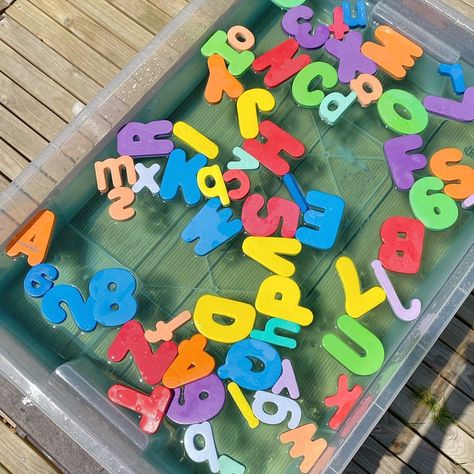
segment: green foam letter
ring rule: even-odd
[[[334,334],[328,334],[323,337],[322,344],[324,348],[332,356],[354,374],[362,376],[368,376],[373,374],[380,369],[384,361],[384,348],[381,342],[375,335],[356,320],[347,315],[341,315],[337,321],[337,326],[341,332],[363,350],[358,352]]]

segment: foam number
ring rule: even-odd
[[[415,217],[422,222],[427,229],[435,231],[439,231],[447,229],[455,224],[459,215],[459,210],[455,201],[447,195],[441,192],[435,193],[432,191],[442,191],[444,187],[444,183],[441,179],[434,177],[426,177],[417,181],[410,190],[409,196],[410,206]]]
[[[444,193],[456,200],[463,200],[474,194],[474,169],[466,165],[452,165],[452,163],[459,163],[463,157],[463,152],[457,148],[444,148],[433,155],[430,161],[430,169],[433,175],[448,183],[444,188]]]
[[[296,269],[294,264],[280,255],[291,256],[299,255],[302,249],[302,245],[298,240],[289,238],[269,237],[248,237],[243,241],[242,249],[245,255],[251,258],[275,274],[290,278],[295,273]]]
[[[367,24],[367,16],[366,5],[364,0],[356,0],[356,16],[354,17],[352,13],[351,0],[342,0],[342,7],[344,16],[344,20],[347,25],[351,28],[361,27],[364,28]]]
[[[383,25],[376,28],[374,34],[375,38],[380,44],[372,42],[365,42],[362,46],[361,50],[363,54],[374,61],[383,71],[396,80],[401,80],[405,78],[408,69],[410,69],[415,65],[415,60],[420,58],[423,54],[423,49],[413,42],[408,39],[404,36],[388,26]]]
[[[460,63],[454,64],[440,64],[438,68],[438,74],[450,77],[452,85],[454,90],[457,95],[461,95],[466,91],[463,69]]]
[[[292,279],[276,275],[274,275],[265,279],[261,284],[258,291],[255,304],[257,311],[266,315],[283,319],[303,326],[307,326],[313,322],[313,314],[310,309],[300,306],[301,292],[296,282]]]
[[[209,339],[223,343],[233,343],[248,337],[254,325],[256,317],[256,313],[255,309],[252,305],[223,297],[211,295],[203,295],[198,300],[194,312],[194,323],[199,332]],[[226,323],[219,323],[215,316],[220,316],[221,319],[225,317]]]
[[[230,169],[224,173],[223,176],[224,181],[228,184],[234,181],[238,182],[239,186],[237,189],[228,190],[228,195],[232,201],[241,200],[245,198],[248,194],[250,192],[251,184],[250,180],[248,176],[244,171],[237,169]]]
[[[417,154],[407,153],[422,148],[424,143],[423,138],[419,135],[408,135],[394,138],[385,142],[384,147],[384,151],[395,186],[401,190],[409,190],[413,185],[415,181],[413,174],[414,171],[420,170],[425,168],[427,164],[427,158],[422,154]]]
[[[138,306],[137,302],[133,295],[136,289],[136,279],[130,271],[124,269],[117,268],[113,269],[107,269],[99,271],[94,275],[89,284],[90,298],[94,299],[93,313],[96,321],[105,326],[119,326],[129,321],[135,317]]]
[[[22,229],[8,244],[6,248],[6,252],[9,257],[15,258],[22,254],[27,256],[28,264],[32,266],[37,265],[43,262],[47,255],[53,232],[56,219],[55,214],[49,210],[42,210],[31,220]]]
[[[196,245],[194,250],[197,256],[205,256],[237,235],[242,231],[242,222],[239,218],[231,220],[233,212],[230,208],[222,209],[219,198],[213,198],[206,203],[195,216],[183,231],[181,236],[184,241],[189,243],[199,239],[199,241]]]
[[[369,376],[375,373],[382,367],[385,355],[384,348],[381,342],[375,335],[356,320],[349,316],[343,315],[338,318],[337,323],[338,329],[351,341],[350,345],[334,334],[326,334],[322,340],[322,345],[327,352],[348,370],[356,375],[365,376]],[[361,348],[355,351],[355,347]]]
[[[251,31],[247,28],[243,26],[237,25],[230,28],[227,34],[227,39],[229,44],[237,51],[247,51],[252,50],[255,44],[255,37]]]
[[[412,299],[408,308],[405,308],[402,304],[398,296],[394,287],[380,261],[376,260],[371,263],[375,276],[377,280],[386,293],[387,295],[387,300],[395,316],[402,321],[412,321],[418,318],[421,313],[422,306],[420,299]]]
[[[167,417],[172,421],[180,425],[188,425],[197,423],[201,423],[215,417],[223,408],[226,396],[225,387],[217,375],[211,374],[206,377],[188,384],[181,389],[177,388],[174,392],[174,396],[167,413]]]
[[[346,110],[357,100],[357,96],[355,92],[351,92],[346,96],[338,92],[333,92],[324,98],[320,105],[319,114],[322,120],[329,125],[334,126],[340,119]]]
[[[290,418],[287,425],[289,429],[295,429],[299,424],[302,416],[301,409],[298,403],[291,399],[271,393],[263,391],[257,391],[252,406],[252,410],[260,422],[270,425],[277,425],[283,422],[290,413]],[[269,414],[264,408],[264,404],[273,404],[276,408],[276,412]]]
[[[219,198],[222,206],[226,207],[230,206],[230,199],[222,173],[218,164],[212,166],[208,166],[200,169],[197,175],[197,180],[199,188],[204,196],[209,199],[214,198]]]
[[[298,42],[294,39],[288,39],[262,55],[255,59],[252,66],[255,72],[263,72],[268,69],[264,79],[264,84],[269,88],[273,88],[277,87],[295,75],[312,61],[308,54],[303,54],[295,57],[299,48]]]
[[[317,78],[321,77],[321,86],[325,89],[330,89],[336,86],[338,79],[336,68],[324,62],[315,62],[308,65],[297,74],[292,85],[292,95],[294,99],[301,107],[314,108],[319,106],[325,97],[325,93],[319,88],[314,88],[314,82]]]
[[[38,264],[31,268],[25,277],[24,282],[24,289],[27,294],[32,297],[37,298],[43,297],[50,289],[54,287],[54,281],[58,278],[59,274],[57,268],[50,264]]]
[[[295,37],[301,47],[307,49],[316,49],[322,47],[329,37],[329,30],[328,26],[323,24],[314,29],[310,21],[311,21],[314,15],[314,11],[309,6],[301,6],[291,9],[283,16],[282,23],[283,30],[289,35]]]
[[[448,119],[469,123],[474,121],[474,87],[468,87],[464,93],[462,101],[453,100],[436,96],[426,96],[423,102],[423,104],[427,111],[431,113]]]
[[[215,143],[195,128],[185,122],[180,121],[175,123],[172,134],[186,144],[199,154],[205,155],[209,159],[215,159],[219,154],[219,148]]]
[[[337,239],[345,210],[345,201],[339,196],[314,190],[307,193],[306,200],[311,209],[304,213],[304,223],[312,228],[300,227],[296,232],[296,237],[302,244],[323,250],[327,250],[333,247]]]
[[[176,199],[179,190],[181,189],[184,201],[188,205],[195,205],[199,203],[202,196],[197,181],[198,172],[207,165],[207,158],[202,154],[198,154],[189,160],[186,160],[186,154],[184,150],[176,149],[170,155],[163,175],[160,192],[160,195],[163,200],[168,201]]]
[[[182,341],[178,347],[178,355],[166,372],[163,377],[163,384],[169,388],[175,388],[196,381],[209,375],[213,370],[215,366],[215,359],[204,350],[208,340],[200,334],[197,334],[190,339]]]
[[[380,117],[384,124],[394,132],[398,134],[417,134],[422,132],[426,129],[429,119],[425,108],[421,102],[412,94],[406,91],[399,89],[390,89],[382,94],[377,104],[377,109]],[[405,110],[404,115],[400,115],[399,109]]]
[[[329,30],[333,35],[336,40],[342,40],[347,32],[349,32],[349,28],[347,24],[344,23],[344,17],[343,10],[341,6],[334,8],[333,13],[333,23],[329,26]]]
[[[174,333],[177,329],[185,324],[192,318],[192,314],[188,311],[184,311],[170,321],[166,323],[163,321],[157,321],[156,326],[155,332],[150,330],[145,331],[145,337],[148,342],[152,343],[156,343],[162,341],[171,341]]]
[[[269,120],[260,123],[260,134],[266,139],[265,143],[261,143],[256,139],[246,140],[243,145],[244,150],[264,165],[268,169],[279,176],[283,176],[290,171],[290,166],[280,155],[283,151],[293,159],[297,160],[303,157],[305,152],[304,144]]]
[[[126,183],[133,186],[137,181],[137,175],[133,158],[129,156],[121,156],[117,158],[109,158],[103,161],[99,161],[95,162],[94,166],[98,191],[102,193],[108,193],[111,188],[120,188],[124,187]],[[110,186],[109,175],[112,182],[112,187]],[[124,173],[126,177],[126,181],[123,179]]]
[[[381,82],[375,76],[368,74],[360,74],[357,78],[350,80],[350,89],[357,94],[357,99],[360,105],[365,108],[378,101],[381,96],[383,92],[383,87]]]
[[[166,156],[174,149],[174,143],[167,138],[172,134],[173,124],[167,120],[159,120],[147,123],[131,122],[124,126],[117,135],[117,150],[120,155],[127,155],[135,157]]]
[[[290,332],[294,334],[298,334],[301,328],[298,324],[277,318],[272,318],[267,321],[264,330],[252,330],[251,335],[252,338],[267,342],[271,344],[292,349],[296,348],[297,344],[296,340],[290,337],[283,336],[276,333],[276,330]]]
[[[85,301],[79,289],[70,285],[57,285],[46,293],[41,302],[41,309],[44,316],[51,324],[60,324],[65,321],[67,317],[67,313],[63,306],[67,306],[71,315],[80,329],[85,332],[89,332],[95,329],[97,323],[93,313],[95,301],[90,298]]]
[[[273,386],[280,376],[282,369],[280,356],[274,348],[265,342],[249,339],[245,339],[231,346],[227,354],[225,364],[218,369],[218,374],[221,379],[230,379],[244,389],[253,390],[266,390]],[[254,360],[259,360],[258,364],[253,363]],[[257,364],[259,370],[253,370]]]
[[[284,359],[282,362],[282,373],[280,377],[275,384],[272,389],[272,393],[279,395],[282,391],[286,389],[290,397],[295,400],[300,397],[300,393],[293,367],[289,359]]]
[[[339,60],[338,75],[340,82],[345,83],[350,83],[360,73],[370,74],[372,75],[376,73],[377,69],[375,62],[365,56],[361,53],[361,49],[363,38],[361,33],[354,31],[350,31],[346,36],[344,40],[340,41],[334,38],[328,40],[325,45],[325,50],[332,56]]]
[[[125,359],[128,353],[132,355],[143,380],[150,385],[154,385],[160,383],[164,374],[176,356],[178,351],[176,343],[172,342],[165,342],[159,346],[156,352],[153,352],[149,344],[145,338],[142,325],[137,321],[131,321],[123,325],[108,350],[108,358],[111,362],[118,363]]]
[[[207,462],[209,465],[209,469],[214,473],[218,473],[220,469],[218,456],[213,435],[212,428],[208,421],[203,423],[192,425],[186,429],[184,436],[184,444],[185,450],[190,459],[197,463]],[[198,436],[205,441],[203,447],[197,448],[196,439]]]
[[[424,225],[418,220],[406,217],[395,216],[386,220],[382,226],[380,232],[383,243],[379,251],[379,258],[385,268],[391,271],[407,274],[416,274],[419,270],[423,252],[423,247],[425,231]]]
[[[112,402],[135,412],[141,416],[140,423],[140,429],[147,434],[151,435],[157,432],[169,404],[171,400],[172,394],[170,390],[162,386],[158,386],[154,388],[150,396],[147,395],[132,388],[117,384],[111,387],[108,391],[108,397]]]
[[[228,391],[245,420],[250,429],[254,429],[258,427],[260,423],[258,419],[255,416],[248,402],[239,386],[234,382],[230,382],[227,386]]]
[[[361,289],[359,277],[355,266],[352,260],[347,257],[340,257],[336,262],[336,269],[343,287],[345,295],[345,308],[347,313],[354,318],[359,318],[367,313],[385,301],[386,295],[382,288],[376,286],[371,288],[363,293],[361,293]]]
[[[329,422],[328,425],[331,429],[335,430],[339,429],[342,423],[349,413],[364,390],[361,385],[356,385],[351,389],[349,389],[348,382],[348,376],[345,374],[341,374],[338,379],[338,385],[337,392],[333,395],[325,398],[324,402],[327,407],[337,407],[337,408]]]
[[[109,208],[108,212],[111,218],[118,221],[126,221],[132,219],[136,213],[132,207],[136,199],[136,194],[132,189],[124,187],[118,187],[110,190],[107,196],[112,202]]]
[[[270,112],[275,108],[276,102],[272,94],[266,89],[255,88],[246,91],[237,99],[237,112],[239,125],[241,136],[245,139],[249,139],[254,138],[258,135],[259,131],[258,111],[265,112]]]
[[[317,432],[317,426],[311,422],[286,432],[282,433],[279,438],[281,442],[285,444],[290,443],[294,443],[289,452],[289,453],[292,458],[296,458],[303,457],[303,461],[299,464],[299,470],[303,473],[308,473],[327,448],[327,443],[323,438],[319,438],[313,441],[312,439]]]
[[[249,234],[256,236],[267,237],[272,235],[277,232],[281,225],[281,237],[291,238],[295,235],[297,228],[300,214],[299,207],[293,202],[277,196],[270,198],[267,204],[267,217],[259,217],[265,205],[265,198],[259,194],[253,194],[246,199],[242,208],[242,222],[245,229]]]
[[[205,91],[205,97],[209,104],[216,104],[221,103],[224,93],[231,99],[235,100],[239,98],[244,91],[243,85],[231,74],[229,72],[226,66],[225,61],[221,56],[214,54],[208,58],[209,77]]]

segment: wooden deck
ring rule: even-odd
[[[187,0],[0,0],[0,188],[5,188],[114,76],[163,26],[187,4]],[[355,457],[346,472],[353,473],[451,473],[474,472],[474,297],[472,294]],[[34,447],[22,439],[22,431],[7,419],[0,425],[0,473],[49,473],[57,470]],[[444,0],[469,17],[474,18],[474,9],[471,0]]]

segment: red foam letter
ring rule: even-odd
[[[108,358],[113,362],[121,362],[130,351],[142,376],[144,381],[151,385],[157,384],[161,381],[164,374],[175,358],[178,351],[176,343],[171,341],[162,343],[154,354],[151,348],[145,337],[142,325],[137,321],[132,320],[123,325],[116,337],[109,348],[108,353]]]
[[[282,237],[291,238],[295,235],[298,225],[300,213],[298,205],[291,201],[278,197],[273,197],[267,202],[268,213],[267,217],[260,217],[259,213],[265,205],[265,198],[259,194],[253,194],[247,198],[243,205],[241,218],[245,230],[250,234],[255,236],[266,237],[273,235],[278,229],[282,221],[281,232]]]
[[[292,158],[296,160],[302,157],[305,152],[304,144],[295,138],[290,134],[276,125],[272,122],[267,120],[261,123],[259,128],[260,134],[265,137],[266,142],[262,143],[255,139],[246,140],[243,145],[244,150],[255,158],[271,171],[280,177],[290,172],[290,166],[280,155],[281,152],[285,152]]]
[[[409,274],[415,274],[419,271],[422,256],[425,228],[423,224],[416,219],[398,216],[394,216],[386,220],[382,226],[380,232],[383,243],[379,251],[379,259],[387,270],[400,273]]]
[[[294,57],[300,47],[296,39],[288,39],[279,45],[268,51],[255,60],[252,67],[258,73],[270,68],[265,77],[264,82],[267,87],[273,88],[278,86],[295,75],[312,61],[308,54],[303,54],[295,58]]]
[[[331,429],[337,430],[341,425],[343,421],[347,416],[350,411],[361,394],[364,389],[359,385],[355,385],[352,390],[348,390],[348,376],[344,374],[339,376],[337,393],[329,397],[325,398],[324,402],[327,407],[337,407],[337,409],[330,421],[328,425]]]

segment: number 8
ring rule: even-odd
[[[90,281],[89,287],[90,297],[96,302],[93,306],[93,315],[97,322],[105,326],[119,326],[131,320],[135,315],[137,311],[137,303],[133,295],[136,288],[136,279],[130,271],[123,269],[106,269],[97,272]]]
[[[444,187],[444,183],[441,179],[434,177],[426,177],[417,181],[410,190],[409,197],[410,205],[414,216],[424,224],[427,229],[435,231],[439,231],[444,230],[454,225],[458,218],[459,210],[455,201],[450,197],[443,193],[436,193],[428,194],[429,191],[442,191]]]

